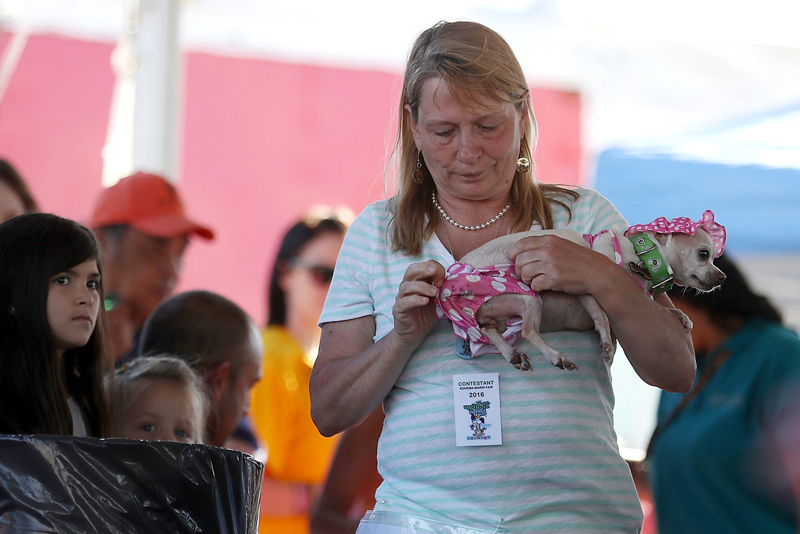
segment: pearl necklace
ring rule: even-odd
[[[447,215],[442,211],[440,209],[440,219],[443,229],[449,251],[455,260],[455,256],[453,250],[446,227],[444,218]],[[507,207],[499,214],[500,220],[494,239],[498,237],[501,229],[505,214],[505,211],[509,208]]]
[[[451,224],[459,228],[470,231],[483,229],[491,225],[504,216],[510,207],[510,200],[499,214],[488,221],[480,225],[470,226],[463,225],[455,221],[447,215],[447,214],[437,201],[435,193],[434,191],[432,194],[432,200],[440,215],[440,217],[446,220]]]

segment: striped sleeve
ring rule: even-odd
[[[385,203],[381,202],[369,205],[356,219],[348,230],[335,266],[334,276],[325,303],[319,324],[375,315],[375,305],[372,293],[372,270],[374,266],[371,260],[377,247],[388,247],[386,236],[386,225],[376,225],[375,222]]]

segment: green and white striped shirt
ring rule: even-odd
[[[554,367],[523,338],[516,345],[530,356],[533,372],[515,370],[500,354],[488,354],[469,361],[455,355],[456,337],[449,321],[441,321],[412,356],[384,403],[386,419],[378,450],[378,468],[385,481],[376,492],[376,510],[400,513],[502,533],[594,531],[636,533],[641,528],[642,513],[627,465],[619,455],[613,423],[614,398],[609,369],[601,354],[599,336],[593,331],[567,331],[543,334],[544,340],[579,365],[579,371],[569,372]],[[376,342],[393,329],[392,307],[404,273],[411,263],[435,259],[446,268],[455,261],[434,233],[417,258],[391,252],[388,231],[391,219],[386,200],[369,205],[352,225],[344,241],[320,324],[374,315],[376,323]],[[499,373],[503,442],[501,446],[456,447],[453,399],[453,374]],[[587,235],[628,224],[607,200],[590,189],[577,189],[581,196],[571,205],[572,217],[558,204],[553,204],[554,227],[574,229]]]

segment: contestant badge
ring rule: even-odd
[[[477,374],[453,375],[456,440],[456,446],[479,446],[502,445],[502,437],[499,386],[499,373],[483,373]]]

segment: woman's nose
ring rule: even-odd
[[[479,143],[477,138],[469,132],[463,132],[459,135],[458,142],[458,152],[457,156],[459,160],[465,163],[474,163],[480,156],[481,152]]]

